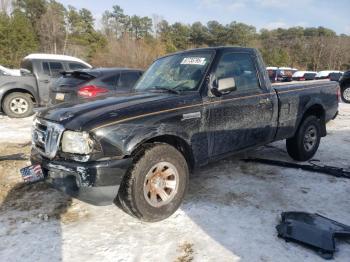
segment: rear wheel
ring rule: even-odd
[[[17,92],[13,92],[15,93],[11,93],[5,97],[2,107],[6,115],[12,118],[23,118],[28,117],[33,114],[34,103],[33,102],[29,94]]]
[[[153,222],[159,221],[168,217],[176,211],[180,205],[185,195],[188,184],[189,173],[187,163],[183,155],[175,148],[166,144],[157,144],[148,146],[135,158],[133,166],[128,172],[124,178],[118,194],[118,199],[121,206],[127,213],[144,221]]]
[[[321,135],[321,124],[319,119],[315,116],[310,115],[306,117],[302,122],[297,131],[294,137],[286,140],[287,151],[291,158],[297,161],[306,161],[312,158],[316,153],[320,143]]]
[[[342,100],[346,103],[350,103],[350,85],[347,85],[349,86],[345,86],[344,89],[343,87],[341,92]]]

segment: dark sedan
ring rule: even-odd
[[[64,102],[76,102],[83,99],[95,98],[102,95],[114,95],[120,93],[128,93],[132,88],[143,73],[143,71],[135,69],[113,68],[99,68],[95,69],[86,69],[67,72],[63,72],[61,77],[50,87],[50,106]]]

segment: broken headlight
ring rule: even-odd
[[[93,150],[93,141],[87,132],[83,132],[65,131],[63,134],[61,145],[62,145],[62,151],[66,153],[68,153],[86,155],[92,152]]]

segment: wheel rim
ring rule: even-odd
[[[18,97],[13,99],[10,102],[10,108],[13,113],[18,114],[23,114],[27,112],[29,107],[28,101],[25,100],[25,99]]]
[[[316,127],[312,125],[313,126],[309,126],[306,131],[304,137],[304,146],[305,150],[309,152],[310,151],[314,148],[317,142],[317,131]]]
[[[350,101],[350,87],[346,88],[343,92],[343,97],[346,101]]]
[[[147,202],[152,206],[158,208],[167,204],[171,202],[174,198],[178,191],[179,177],[178,171],[174,165],[168,162],[159,162],[150,169],[146,176],[144,184],[144,196]]]

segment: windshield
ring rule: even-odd
[[[139,91],[152,90],[163,90],[186,91],[193,91],[198,90],[201,81],[212,59],[214,52],[210,51],[205,52],[196,52],[177,54],[162,58],[154,62],[142,77],[135,87],[135,90]]]

